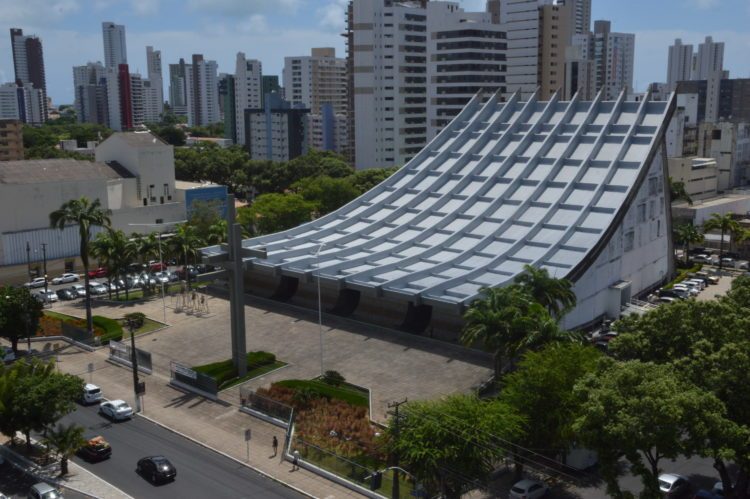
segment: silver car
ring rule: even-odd
[[[79,275],[72,273],[65,273],[61,275],[52,279],[52,284],[60,284],[72,282],[77,282],[79,279]]]
[[[46,282],[46,278],[44,277],[38,277],[36,278],[35,278],[31,281],[24,284],[23,286],[27,288],[33,288],[44,287]]]
[[[99,412],[105,416],[113,420],[124,420],[132,418],[133,414],[133,410],[124,400],[117,400],[107,401],[100,404]]]

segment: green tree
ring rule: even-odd
[[[467,477],[485,481],[503,456],[503,451],[495,445],[498,441],[515,439],[521,432],[522,419],[503,403],[497,400],[483,401],[471,395],[453,395],[440,400],[411,402],[402,407],[403,415],[398,423],[392,420],[387,430],[390,443],[390,450],[398,455],[403,466],[416,476],[432,496],[441,493],[448,498],[459,498]]]
[[[228,225],[226,219],[217,219],[213,224],[208,227],[206,238],[206,243],[215,245],[225,243],[228,239]]]
[[[297,182],[293,186],[304,199],[314,205],[320,216],[327,214],[341,207],[357,197],[359,193],[355,187],[351,184],[348,178],[333,178],[326,176],[321,176],[314,178],[304,179]]]
[[[60,475],[64,476],[68,474],[68,460],[79,450],[87,444],[87,440],[83,436],[85,429],[74,424],[66,425],[60,424],[55,428],[48,432],[44,442],[53,448],[60,457],[60,462],[61,470]]]
[[[543,306],[546,307],[551,316],[560,319],[568,312],[574,308],[576,304],[576,296],[572,289],[572,284],[569,280],[550,277],[546,268],[536,268],[528,264],[524,266],[524,272],[515,277],[514,282],[519,285],[529,293],[533,299]]]
[[[221,220],[221,208],[222,202],[217,200],[210,201],[194,201],[190,208],[190,215],[187,223],[193,227],[198,234],[206,235],[212,226]]]
[[[680,181],[674,181],[672,177],[668,177],[669,186],[670,190],[670,203],[681,200],[686,201],[689,206],[693,204],[692,200],[685,188],[684,182]]]
[[[741,228],[738,221],[734,220],[732,211],[725,214],[714,213],[708,220],[704,222],[703,227],[704,233],[707,233],[713,230],[719,230],[721,237],[720,242],[719,269],[723,268],[724,243],[725,235],[730,234],[733,239],[734,235],[740,232]]]
[[[183,222],[177,229],[173,235],[169,240],[169,245],[174,255],[178,258],[182,257],[185,268],[185,277],[187,284],[189,290],[190,287],[190,275],[186,268],[190,262],[190,257],[197,259],[199,248],[204,244],[195,227]]]
[[[485,349],[493,353],[494,361],[495,379],[500,380],[507,362],[511,368],[513,362],[523,350],[539,347],[547,343],[562,339],[564,336],[559,329],[557,323],[544,306],[534,300],[526,291],[516,284],[500,288],[484,288],[480,297],[471,304],[464,315],[464,328],[460,340],[466,345],[482,344]]]
[[[705,455],[707,442],[716,442],[725,436],[729,423],[725,418],[724,405],[712,394],[686,381],[670,366],[636,361],[618,362],[602,358],[596,371],[583,378],[574,391],[581,401],[580,413],[573,423],[573,430],[585,446],[597,451],[602,474],[607,484],[608,493],[615,497],[622,497],[617,480],[617,463],[622,457],[627,460],[633,473],[641,477],[644,489],[640,497],[655,498],[661,497],[657,478],[660,473],[660,463],[663,458],[673,459],[681,455],[689,457],[696,454]]]
[[[186,135],[183,129],[172,124],[167,124],[163,125],[157,124],[149,124],[148,127],[152,133],[153,133],[169,144],[178,147],[184,146],[186,143]]]
[[[91,256],[95,258],[103,265],[107,268],[107,275],[108,283],[111,283],[113,279],[122,279],[127,273],[128,265],[132,263],[135,257],[134,248],[129,242],[129,240],[122,230],[114,230],[110,228],[103,232],[98,233],[90,245],[90,250]],[[116,290],[116,296],[119,296],[119,286]],[[111,299],[111,286],[108,293]]]
[[[315,210],[315,206],[297,194],[264,194],[257,197],[250,207],[238,209],[238,222],[243,225],[250,234],[259,235],[272,233],[295,227],[305,222],[310,221],[312,212]]]
[[[351,175],[347,179],[357,190],[359,194],[365,193],[384,181],[399,169],[397,167],[392,167],[388,168],[372,168],[360,170],[357,170]]]
[[[689,250],[691,244],[697,244],[703,242],[705,236],[697,228],[691,224],[681,224],[674,228],[675,241],[682,245],[685,258],[685,266],[689,265]]]
[[[580,399],[574,395],[573,388],[578,381],[595,370],[597,361],[602,355],[593,347],[572,343],[549,345],[537,352],[532,351],[525,353],[516,371],[507,375],[504,379],[504,386],[499,398],[524,419],[523,430],[517,439],[521,448],[537,449],[539,453],[556,460],[566,455],[575,440],[572,424],[576,416],[580,411]]]
[[[93,334],[93,325],[89,287],[89,245],[91,238],[91,226],[99,226],[106,229],[111,227],[111,211],[102,207],[99,198],[92,202],[84,196],[79,199],[74,199],[66,202],[57,210],[50,213],[49,217],[51,227],[63,230],[69,225],[77,225],[79,230],[80,248],[80,255],[84,268],[84,275],[86,290],[86,307],[87,329],[89,334]]]
[[[38,328],[39,321],[43,313],[43,304],[32,295],[28,289],[23,287],[17,288],[5,286],[0,289],[0,336],[9,340],[14,353],[18,354],[18,342],[20,338],[34,336]]]

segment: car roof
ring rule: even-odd
[[[108,402],[112,404],[118,404],[125,403],[125,401],[121,399],[117,399],[113,400],[109,400]]]
[[[528,479],[522,479],[514,484],[513,487],[517,487],[521,488],[526,489],[533,485],[541,485],[539,481]]]
[[[47,493],[51,491],[56,491],[56,489],[50,485],[45,482],[40,482],[33,485],[32,488],[33,489],[42,494]]]
[[[666,473],[659,475],[658,479],[664,481],[673,482],[679,479],[687,480],[686,478],[678,474],[669,473]]]
[[[96,385],[91,383],[86,383],[85,386],[86,391],[87,390],[98,389],[101,388]]]

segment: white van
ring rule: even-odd
[[[83,404],[91,404],[99,402],[102,400],[102,394],[101,389],[97,386],[93,384],[87,383],[84,388],[82,398]]]

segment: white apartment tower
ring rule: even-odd
[[[236,135],[238,144],[245,144],[246,140],[245,119],[245,109],[261,109],[263,105],[262,70],[262,65],[260,61],[255,59],[246,59],[245,53],[239,52],[236,57],[235,76],[234,83],[235,111]]]
[[[694,63],[693,80],[707,80],[723,72],[724,42],[713,42],[712,37],[706,36],[704,43],[699,44]]]
[[[186,67],[186,85],[188,126],[201,126],[219,122],[220,118],[218,88],[218,67],[216,61],[206,61],[201,54],[193,54],[192,59],[192,64]]]
[[[148,79],[143,81],[144,101],[144,117],[145,121],[151,123],[159,121],[164,109],[163,82],[161,52],[155,50],[150,46],[146,46],[147,60],[147,71]]]
[[[671,92],[675,90],[678,82],[692,80],[693,64],[693,45],[689,44],[682,44],[682,40],[678,38],[673,45],[669,47],[668,57],[667,80],[667,90]]]
[[[102,27],[104,48],[105,64],[105,68],[116,68],[121,64],[127,64],[127,56],[125,32],[125,26],[116,24],[112,22],[103,22]]]

